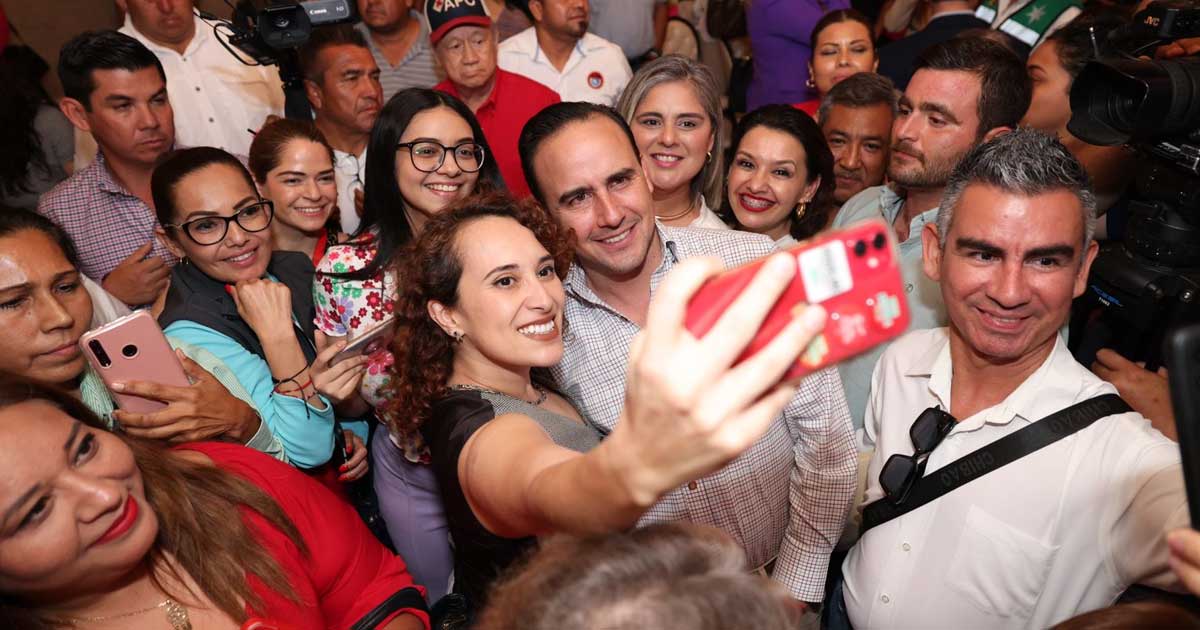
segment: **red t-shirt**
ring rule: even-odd
[[[307,557],[283,534],[256,512],[243,509],[243,518],[260,543],[287,574],[296,594],[304,604],[300,605],[267,588],[253,576],[249,576],[249,584],[266,605],[266,611],[250,611],[251,617],[259,617],[281,628],[300,630],[348,629],[386,600],[403,589],[414,586],[403,561],[375,539],[352,508],[319,483],[292,467],[251,449],[239,445],[213,442],[183,444],[179,448],[197,451],[212,459],[217,466],[250,482],[273,498],[296,526],[309,550]],[[380,625],[403,613],[417,615],[429,627],[428,614],[417,609],[401,609],[382,619]]]
[[[497,68],[494,88],[488,98],[475,113],[504,180],[512,196],[519,199],[530,195],[521,165],[518,147],[519,136],[526,122],[547,106],[560,102],[558,94],[545,86],[525,77]],[[434,88],[457,97],[459,93],[448,79]]]
[[[793,104],[793,107],[805,112],[816,121],[818,111],[821,101],[820,99],[813,99],[797,104]]]

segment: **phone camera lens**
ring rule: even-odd
[[[136,356],[138,352],[137,346],[133,344],[126,344],[122,349],[122,355],[128,358],[132,358]]]
[[[882,233],[877,233],[873,240],[873,244],[874,248],[879,250],[883,249],[886,245],[887,241],[885,235]]]
[[[867,245],[865,241],[859,241],[855,242],[853,250],[856,256],[861,257],[865,255],[867,251]]]
[[[99,363],[101,367],[107,368],[107,367],[111,366],[112,362],[102,345],[98,340],[92,340],[88,342],[88,346]]]

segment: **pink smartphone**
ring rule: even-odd
[[[164,408],[167,404],[153,399],[113,392],[111,385],[117,381],[145,381],[174,386],[186,386],[190,384],[180,362],[154,318],[142,309],[82,335],[79,343],[88,361],[101,378],[121,409],[138,413],[149,413]]]

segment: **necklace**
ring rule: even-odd
[[[449,389],[469,390],[492,393],[505,396],[519,400],[533,406],[539,406],[544,403],[548,396],[548,391],[535,383],[530,383],[538,394],[537,398],[532,401],[504,392],[494,389],[477,385],[463,384],[452,385]]]
[[[692,212],[696,205],[697,198],[693,198],[685,210],[677,214],[669,216],[664,216],[660,215],[656,217],[661,222],[667,222],[675,220],[685,216]]]
[[[64,621],[73,626],[79,622],[94,623],[138,616],[159,609],[164,609],[167,620],[171,625],[172,630],[192,630],[190,619],[186,608],[171,598],[167,599],[153,606],[129,612],[119,614],[93,617],[80,617],[68,618]]]

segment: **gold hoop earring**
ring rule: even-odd
[[[706,154],[706,159],[705,164],[708,164],[712,159],[712,153],[713,152],[709,151]]]
[[[797,219],[803,218],[807,209],[808,201],[802,201],[797,204],[795,212]]]

